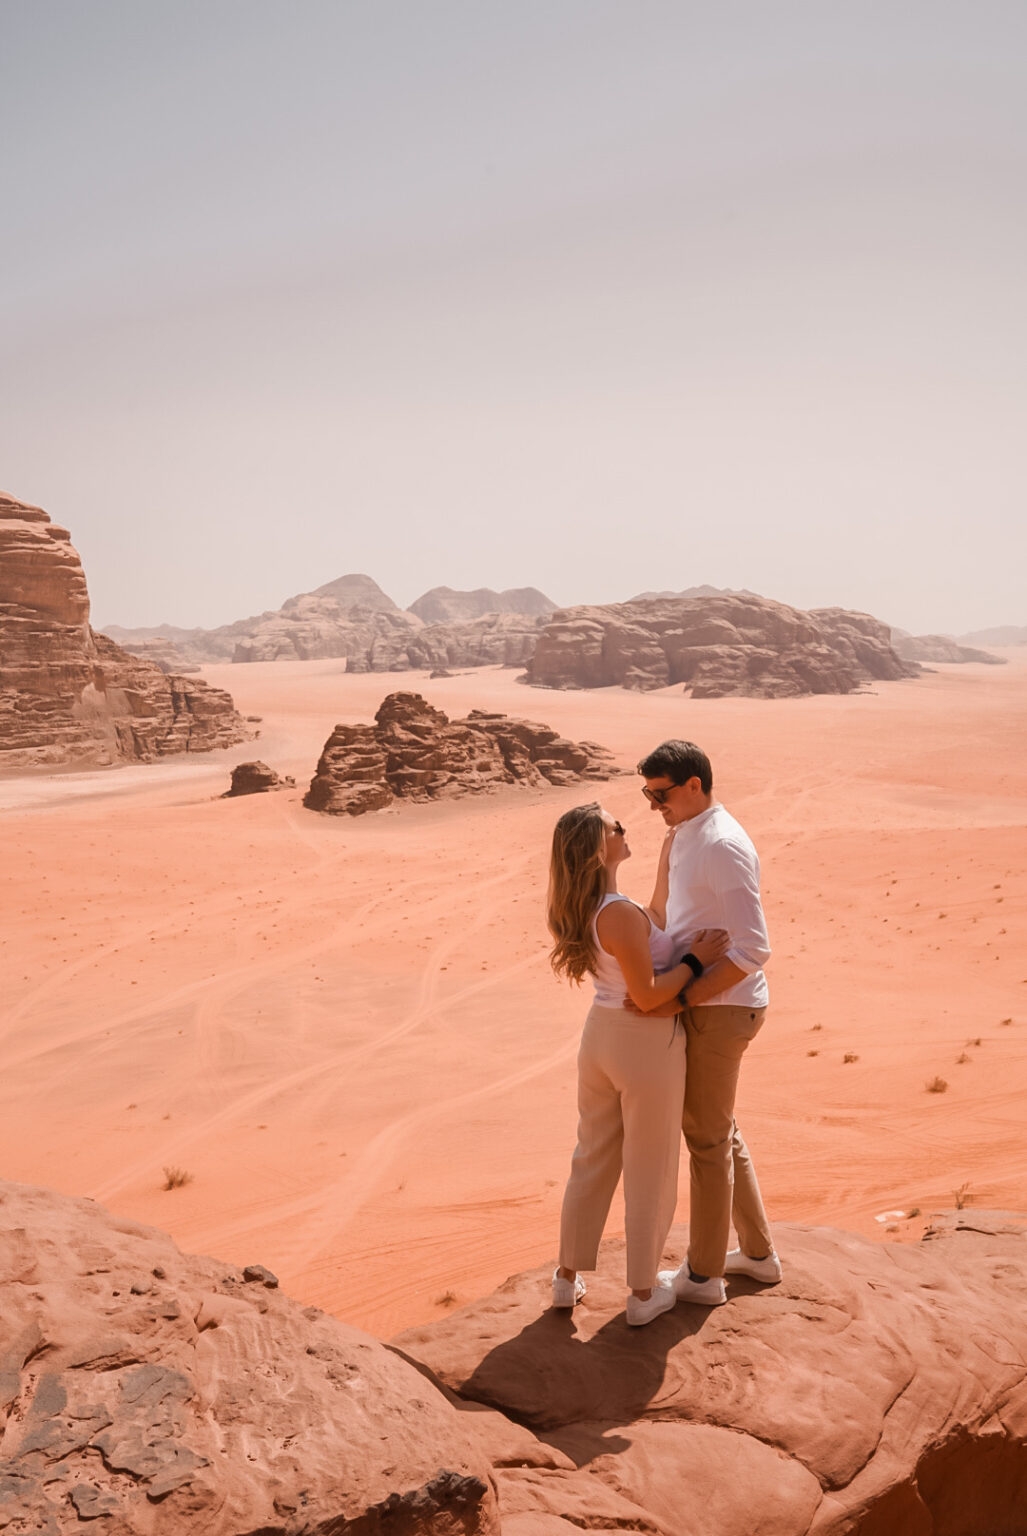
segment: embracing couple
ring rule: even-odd
[[[561,817],[554,831],[547,916],[554,943],[550,958],[555,972],[579,983],[589,975],[596,995],[584,1027],[579,1057],[578,1138],[562,1208],[559,1265],[553,1276],[553,1306],[572,1307],[586,1294],[580,1271],[593,1269],[613,1194],[623,1171],[628,1284],[627,1323],[645,1325],[681,1299],[711,1307],[726,1301],[725,1274],[741,1274],[767,1284],[780,1280],[781,1271],[749,1152],[733,1118],[740,1059],[764,1021],[768,992],[762,968],[770,954],[759,889],[759,863],[753,844],[738,822],[714,799],[711,764],[695,744],[672,739],[642,759],[643,794],[667,826],[650,907],[642,908],[618,891],[618,868],[631,855],[625,828],[597,803],[575,808]],[[675,1211],[682,1127],[690,1156],[690,1238],[687,1258],[677,1271],[657,1271]],[[741,1246],[728,1250],[732,1220]]]

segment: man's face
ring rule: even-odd
[[[669,828],[692,818],[706,808],[706,797],[702,791],[699,778],[694,776],[683,784],[676,784],[665,776],[644,779],[643,793],[649,802],[650,809],[659,813]]]

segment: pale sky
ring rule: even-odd
[[[841,603],[918,632],[1027,623],[1024,448],[1027,395],[1027,9],[1022,0],[719,0],[119,0],[0,0],[0,486],[68,526],[84,560],[96,623],[216,625],[266,609],[347,572],[368,572],[402,605],[432,586],[539,586],[559,603],[618,601],[652,587],[743,586],[804,608]]]

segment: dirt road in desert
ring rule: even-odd
[[[184,1248],[270,1266],[292,1294],[384,1336],[489,1290],[510,1273],[553,1256],[562,1187],[574,1138],[574,1055],[587,1000],[551,979],[542,920],[548,840],[555,817],[593,791],[512,789],[490,797],[392,809],[356,820],[320,817],[300,805],[322,744],[337,720],[368,720],[387,691],[413,687],[453,716],[477,706],[525,715],[612,748],[625,769],[664,736],[692,736],[711,752],[720,797],[748,828],[761,854],[772,946],[772,1012],[748,1059],[739,1107],[773,1217],[915,1238],[958,1189],[972,1203],[1027,1209],[1027,830],[1027,655],[1010,650],[1006,667],[956,666],[849,698],[689,701],[679,691],[551,693],[522,687],[495,669],[430,682],[421,675],[347,676],[338,662],[206,668],[245,713],[263,716],[260,741],[213,758],[94,773],[0,780],[3,1003],[0,1007],[0,1159],[6,1176],[98,1199],[120,1214],[168,1229]],[[661,831],[630,770],[597,793],[629,830],[635,853],[621,886],[646,898]],[[223,801],[230,763],[256,755],[298,779],[296,791]],[[164,1190],[166,1167],[192,1176],[180,1189]]]

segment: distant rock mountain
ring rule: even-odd
[[[652,591],[639,594],[628,601],[633,602],[725,596],[759,596],[748,589],[717,588],[706,583],[679,591]]]
[[[328,603],[339,613],[349,613],[354,611],[398,613],[402,611],[392,599],[386,595],[373,579],[363,574],[347,574],[321,586],[309,593],[300,594],[289,599],[282,605],[281,613],[289,613],[312,604],[323,609]]]
[[[969,633],[957,637],[960,643],[972,645],[991,645],[1009,647],[1014,646],[1027,645],[1027,626],[1004,625]]]
[[[447,624],[468,622],[488,614],[515,614],[546,618],[557,608],[555,604],[536,588],[509,589],[501,592],[483,588],[470,591],[457,591],[448,587],[441,586],[429,590],[411,604],[408,611],[416,615],[427,624]]]
[[[245,740],[249,733],[227,693],[196,680],[165,672],[159,664],[127,653],[107,636],[89,628],[89,598],[84,572],[67,531],[53,524],[44,510],[0,495],[0,767],[11,768],[75,764],[107,765],[126,760],[144,761],[179,752],[204,752]]]
[[[533,657],[526,670],[526,681],[536,686],[562,688],[618,686],[645,691],[681,682],[695,699],[729,696],[774,697],[853,692],[872,679],[893,680],[917,675],[919,667],[898,657],[890,643],[888,627],[869,615],[833,608],[805,612],[753,595],[736,594],[682,599],[641,600],[625,604],[559,610],[541,629]]]
[[[1006,658],[996,656],[986,651],[963,645],[950,636],[940,635],[913,636],[893,629],[891,633],[892,643],[897,654],[907,660],[925,664],[938,663],[976,663],[1005,664]]]
[[[474,616],[428,624],[415,611],[403,610],[366,575],[346,575],[313,591],[288,598],[281,608],[211,630],[178,628],[167,625],[132,630],[111,625],[106,632],[126,648],[166,666],[223,661],[241,663],[335,658],[346,661],[348,670],[361,673],[490,665],[523,666],[530,658],[539,628],[554,606],[534,589],[502,593],[454,593],[449,589],[435,589],[451,595],[453,609],[476,608]],[[493,607],[479,610],[486,596],[497,601],[518,600],[542,610],[499,611]]]

